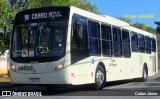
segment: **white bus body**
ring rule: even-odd
[[[14,61],[10,54],[10,72],[11,80],[12,84],[66,84],[77,85],[95,83],[99,78],[99,84],[101,84],[101,81],[105,80],[105,82],[121,80],[128,79],[139,78],[143,77],[144,66],[147,72],[148,76],[152,76],[158,73],[157,49],[152,49],[157,51],[152,52],[151,46],[148,50],[149,54],[145,52],[147,51],[141,53],[139,50],[136,52],[132,52],[132,49],[130,33],[133,32],[149,37],[148,40],[151,41],[150,37],[156,40],[155,35],[136,28],[132,27],[127,23],[111,17],[107,16],[103,16],[94,14],[90,12],[82,10],[78,8],[71,6],[69,9],[69,15],[66,39],[65,55],[59,59],[55,61],[45,62],[32,61],[28,62],[19,61],[19,62]],[[81,58],[84,55],[80,56],[82,50],[85,54],[86,53],[83,49],[78,49],[80,54],[78,56],[72,55],[71,46],[72,40],[75,34],[72,34],[73,30],[73,20],[77,20],[75,23],[79,31],[77,33],[78,37],[84,37],[85,34],[82,34],[82,30],[78,28],[79,24],[87,25],[87,30],[83,29],[87,32],[88,43],[79,43],[81,44],[76,46],[83,46],[83,44],[89,45],[88,46],[88,56]],[[125,51],[118,52],[117,57],[115,56],[117,51],[112,49],[121,48],[126,44],[122,44],[122,37],[117,37],[113,37],[113,32],[120,33],[116,31],[121,31],[121,36],[123,28],[129,35],[129,39],[130,43],[125,46],[129,46],[129,52],[127,57],[124,57],[123,54]],[[102,25],[109,26],[112,37],[106,44],[109,44],[106,46],[112,46],[111,50],[107,50],[110,56],[103,55],[102,42],[106,40],[102,40]],[[15,43],[15,46],[17,42],[11,42],[17,39],[14,33],[15,29],[14,28],[11,40],[10,53],[14,52],[12,49]],[[100,39],[89,37],[89,33],[90,31],[99,31],[94,34],[99,33],[97,37]],[[95,26],[96,30],[88,29],[90,23],[92,25],[89,21],[96,22]],[[98,73],[96,70],[98,66],[103,68],[103,72],[99,71]],[[32,18],[43,18],[43,16],[39,17],[34,17],[37,12],[33,12]],[[96,46],[91,47],[90,43],[95,44],[99,44],[97,49],[95,48]],[[32,51],[28,51],[28,55],[33,56],[33,49]],[[121,38],[121,43],[117,43],[119,38]],[[101,85],[96,89],[101,89],[103,85]],[[93,53],[96,52],[100,54],[94,55]],[[113,39],[118,40],[112,43]],[[15,51],[12,56],[16,56]],[[19,53],[22,54],[22,49]],[[143,50],[143,46],[142,48],[137,48]],[[114,28],[115,26],[115,30],[111,29]],[[74,14],[76,17],[74,19]],[[26,19],[28,18],[26,15]],[[117,44],[117,46],[113,45]],[[17,33],[18,29],[16,32]],[[22,55],[21,56],[23,59]]]

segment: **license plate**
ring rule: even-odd
[[[32,83],[39,83],[40,82],[40,78],[29,78],[29,81]]]

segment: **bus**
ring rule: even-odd
[[[30,9],[23,11],[17,13],[14,22],[13,31],[11,35],[10,50],[9,56],[10,60],[9,64],[9,68],[11,83],[14,84],[47,85],[80,85],[89,84],[93,85],[93,89],[100,90],[105,86],[106,82],[122,80],[139,78],[143,81],[146,81],[148,76],[153,76],[158,73],[157,48],[156,36],[154,34],[135,28],[131,26],[127,23],[107,15],[100,15],[96,14],[77,8],[73,6],[55,6],[51,7],[47,7],[37,8]]]

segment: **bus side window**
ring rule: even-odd
[[[139,47],[139,49],[140,53],[144,53],[145,51],[145,40],[143,35],[142,34],[138,34]]]
[[[121,30],[117,28],[113,27],[113,36],[114,50],[114,56],[117,57],[121,57],[122,55],[122,44],[121,40],[122,42],[121,37]]]
[[[126,57],[130,57],[131,56],[130,45],[129,32],[130,31],[126,31],[122,30],[122,34],[123,48],[123,56]]]
[[[112,56],[112,37],[111,30],[111,26],[107,25],[103,25],[102,23],[101,27],[102,37],[102,51],[103,55],[110,56]]]
[[[156,42],[154,38],[151,38],[151,46],[152,52],[156,52]]]
[[[136,33],[132,32],[130,34],[131,40],[131,44],[132,52],[138,52],[138,35]]]
[[[72,26],[71,41],[71,60],[72,62],[70,63],[75,63],[75,62],[80,60],[84,58],[89,56],[88,49],[88,43],[87,28],[87,21],[81,17],[77,15],[75,15],[74,17],[73,15]]]
[[[149,37],[145,36],[145,45],[146,53],[149,53],[150,55],[151,51],[151,39]]]
[[[90,54],[95,55],[101,55],[101,51],[100,38],[100,32],[99,23],[94,22],[90,21],[88,21],[88,30],[89,34],[88,32],[89,36],[89,40],[90,50]]]
[[[88,40],[87,33],[87,29],[85,28],[87,28],[86,24],[81,23],[77,22],[74,22],[72,26],[73,26],[72,35],[72,49],[76,49],[78,52],[76,53],[84,53],[87,51],[88,47],[88,42],[87,44]],[[83,52],[84,50],[85,52]]]

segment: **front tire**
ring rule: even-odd
[[[100,90],[105,86],[106,82],[106,78],[105,71],[102,67],[103,66],[98,65],[96,70],[95,77],[94,89],[96,90]]]

